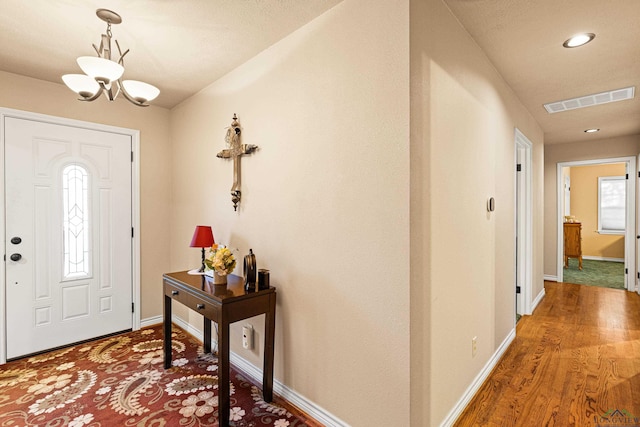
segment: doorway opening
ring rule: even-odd
[[[0,234],[11,237],[5,243],[5,253],[12,255],[0,267],[0,306],[5,314],[0,319],[0,365],[10,359],[120,331],[140,328],[140,258],[139,233],[132,233],[140,227],[138,165],[139,131],[13,110],[0,108],[0,163],[4,171],[0,176],[0,195],[5,202],[5,207],[0,214]]]
[[[515,241],[516,252],[515,275],[515,303],[516,311],[515,315],[516,323],[522,315],[532,314],[532,256],[533,252],[532,244],[532,143],[516,128],[515,134],[515,164],[515,228],[516,232]]]
[[[635,289],[636,266],[635,259],[635,215],[636,191],[635,187],[636,163],[635,157],[616,158],[557,163],[558,196],[557,215],[558,232],[557,241],[558,255],[557,281],[631,290]]]

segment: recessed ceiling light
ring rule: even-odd
[[[580,33],[582,34],[577,34],[573,36],[564,42],[563,45],[566,48],[572,48],[581,46],[591,41],[595,38],[595,33]]]
[[[583,131],[586,133],[594,133],[599,131],[601,129],[597,128],[592,128],[594,129],[587,129]]]

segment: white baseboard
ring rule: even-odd
[[[292,389],[288,387],[274,378],[273,391],[285,400],[293,405],[323,425],[329,427],[349,427],[349,424],[341,420],[326,410]],[[254,381],[260,384],[262,383],[263,371],[236,353],[232,351],[230,353],[230,362],[244,374]],[[203,341],[203,332],[174,314],[171,319],[175,324],[195,337]],[[217,349],[217,341],[214,340],[215,336],[212,336],[212,349]],[[160,316],[160,323],[162,323],[162,316]]]
[[[172,317],[172,322],[179,326],[179,327],[195,337],[203,341],[204,336],[203,331],[198,329],[174,314]],[[212,351],[217,351],[217,343],[215,333],[212,333],[211,342],[211,347]],[[233,360],[233,355],[231,355],[229,359]]]
[[[507,336],[480,372],[474,379],[471,384],[466,390],[453,408],[447,415],[440,425],[442,427],[447,427],[452,426],[457,419],[478,391],[498,363],[505,352],[516,336],[515,327]]]
[[[618,262],[623,263],[625,262],[624,258],[601,257],[595,256],[582,256],[583,260],[592,260],[601,261]]]
[[[151,318],[142,319],[140,324],[141,328],[143,328],[155,325],[162,324],[163,322],[163,317],[164,316],[160,315],[159,316],[149,317]]]
[[[539,294],[537,296],[532,303],[532,305],[531,312],[533,313],[539,303],[541,302],[545,295],[545,289],[543,288]]]
[[[549,281],[558,282],[558,278],[557,276],[549,275],[544,275],[543,279],[546,281]]]
[[[339,419],[327,411],[305,397],[278,381],[274,379],[274,391],[285,400],[298,408],[318,422],[325,426],[338,427],[349,427],[349,424]],[[231,363],[239,369],[243,373],[259,384],[262,382],[263,371],[237,354],[231,351],[230,358]]]

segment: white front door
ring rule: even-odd
[[[131,136],[22,118],[5,117],[5,178],[6,330],[7,358],[12,358],[132,328],[132,211]]]

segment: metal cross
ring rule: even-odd
[[[217,158],[233,158],[234,170],[234,176],[233,185],[231,189],[231,197],[234,207],[234,211],[237,210],[237,206],[240,201],[241,196],[240,185],[240,179],[241,175],[240,168],[240,159],[242,155],[251,153],[257,150],[259,146],[248,144],[242,144],[240,141],[241,131],[240,126],[235,113],[234,114],[231,125],[227,130],[225,140],[229,148],[224,149],[217,154]]]

